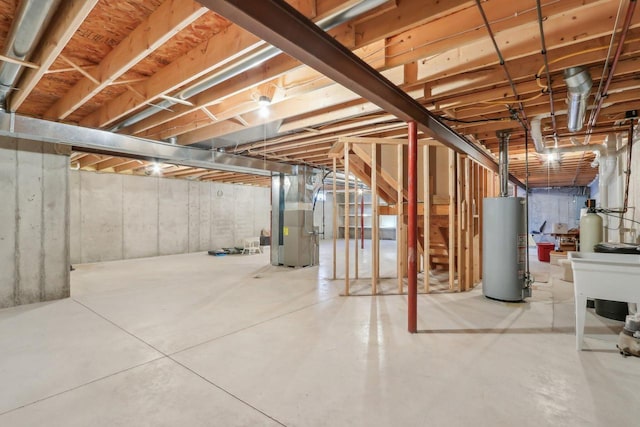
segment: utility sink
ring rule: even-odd
[[[576,349],[581,351],[583,340],[587,298],[594,298],[625,302],[640,303],[640,255],[600,253],[569,252],[568,258],[571,262],[574,279],[576,325]]]

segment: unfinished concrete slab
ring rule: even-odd
[[[420,425],[539,426],[544,425],[589,426],[612,425],[635,426],[640,415],[640,399],[635,391],[640,381],[640,359],[620,357],[615,347],[620,324],[588,313],[586,351],[575,352],[572,285],[559,279],[560,267],[534,263],[535,295],[528,303],[505,303],[484,299],[479,288],[467,293],[444,293],[419,296],[418,334],[406,333],[406,296],[341,297],[342,280],[331,281],[330,243],[322,247],[322,267],[295,269],[268,266],[269,254],[210,257],[202,253],[82,265],[72,274],[73,292],[70,300],[14,308],[0,312],[2,348],[15,347],[10,354],[0,353],[0,372],[12,372],[11,387],[0,395],[0,424],[24,426],[46,422],[59,425],[260,425],[316,426],[327,425]],[[40,330],[53,311],[56,318],[74,318],[87,325],[101,325],[101,333],[88,338],[84,327],[77,326],[47,337],[47,346],[38,345],[40,336],[21,346],[27,331]],[[67,363],[63,373],[74,381],[58,381],[57,389],[40,385],[54,383],[62,359]],[[113,361],[102,363],[91,362],[97,357],[111,356]]]

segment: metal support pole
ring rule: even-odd
[[[408,138],[409,142],[408,153],[408,331],[412,333],[417,333],[417,160],[418,154],[417,131],[416,123],[412,121],[408,123],[408,129],[409,133]]]

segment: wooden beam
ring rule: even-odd
[[[209,73],[222,68],[265,46],[263,41],[233,23],[224,30],[198,45],[186,54],[164,67],[144,82],[139,85],[138,91],[146,95],[146,100],[142,103],[130,94],[125,93],[118,97],[81,120],[80,125],[91,127],[104,127],[120,119],[134,111],[145,103],[152,102],[160,96],[168,94],[181,87],[193,82]],[[347,41],[345,37],[349,37],[348,30],[346,34],[341,32],[349,29],[343,26],[339,26],[329,31],[343,42]],[[308,1],[303,0],[299,3],[301,12],[308,17],[312,18],[316,8],[308,7]],[[193,102],[197,108],[204,105]],[[224,49],[219,48],[224,45]]]
[[[131,159],[124,158],[118,157],[113,157],[113,158],[106,160],[100,162],[96,164],[96,170],[100,171],[114,167],[131,161]]]
[[[97,67],[85,72],[85,78],[79,81],[45,113],[45,118],[54,120],[63,119],[100,92],[136,64],[146,57],[188,25],[208,11],[208,9],[191,0],[166,0],[148,17],[130,33],[127,37],[108,53]]]
[[[60,4],[55,20],[45,34],[45,38],[41,41],[38,49],[33,56],[33,61],[40,66],[36,69],[32,68],[25,70],[19,82],[17,91],[13,91],[8,101],[9,110],[13,112],[17,111],[51,66],[96,4],[98,0],[66,0]]]
[[[384,13],[356,24],[355,28],[356,40],[356,46],[360,47],[378,40],[386,38],[419,25],[425,24],[450,15],[460,9],[473,7],[475,2],[467,0],[401,0],[396,8]]]
[[[151,102],[159,97],[191,82],[215,69],[233,61],[263,44],[259,39],[235,25],[232,25],[194,48],[186,54],[162,68],[145,81],[135,86],[138,92],[145,94],[145,100],[140,100],[132,93],[126,92],[87,116],[80,121],[81,125],[91,127],[104,127],[118,120],[147,103]],[[219,46],[226,46],[226,49],[220,49]]]
[[[91,154],[79,160],[79,168],[81,169],[92,166],[102,161],[111,158],[108,156],[104,156],[92,154]]]

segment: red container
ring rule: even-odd
[[[537,248],[538,260],[542,262],[550,262],[550,253],[554,250],[555,246],[555,244],[553,243],[549,243],[544,242],[540,243],[537,243]]]

